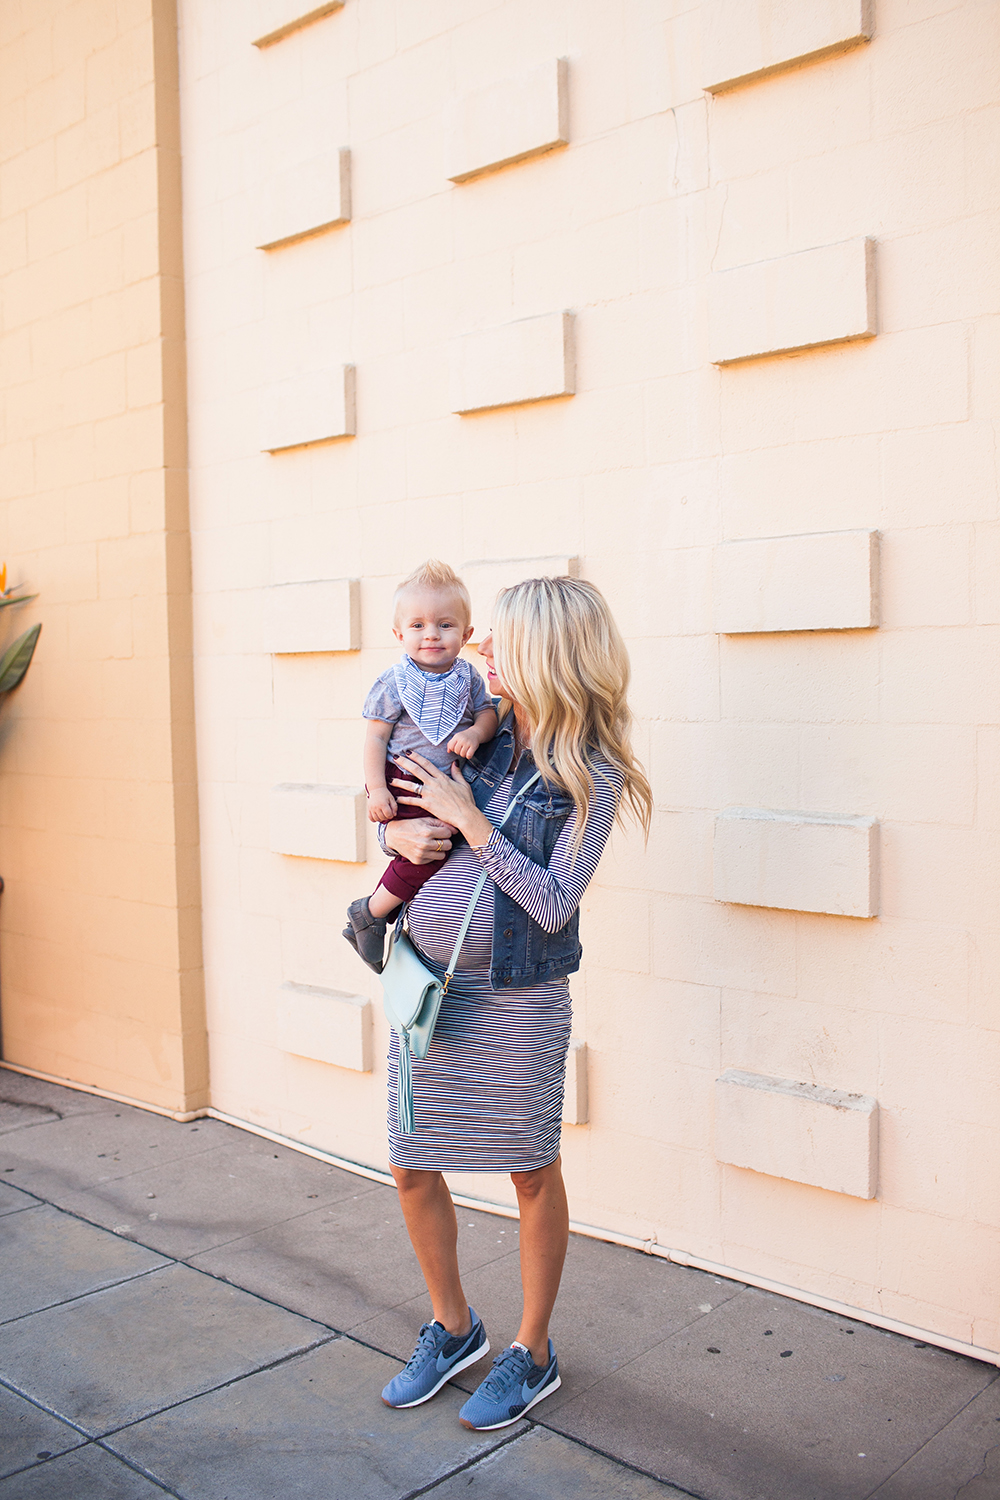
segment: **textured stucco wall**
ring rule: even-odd
[[[506,558],[570,558],[609,594],[632,651],[640,743],[659,807],[649,847],[618,833],[584,905],[585,968],[573,984],[576,1034],[586,1045],[589,1123],[566,1127],[564,1151],[574,1216],[991,1349],[1000,1348],[995,1242],[1000,1220],[996,865],[1000,588],[995,452],[1000,336],[995,175],[1000,119],[995,7],[984,0],[824,4],[822,28],[770,0],[410,2],[352,0],[297,30],[295,0],[180,0],[197,711],[212,1102],[225,1111],[366,1163],[384,1164],[384,1025],[376,1002],[372,1073],[288,1052],[287,985],[377,1001],[378,991],[338,935],[346,900],[373,884],[380,864],[369,836],[370,866],[274,853],[269,810],[275,785],[359,786],[362,690],[393,656],[387,606],[398,576],[429,553],[510,573]],[[764,1137],[723,1152],[761,1170],[720,1163],[713,1141],[715,1079],[726,1070],[878,1100],[878,1187],[871,1199],[773,1171]],[[836,627],[787,630],[769,602],[762,631],[729,634],[716,548],[757,538],[879,532],[878,624],[854,629],[855,565],[822,589]],[[359,578],[361,650],[272,654],[272,586]],[[712,841],[719,814],[736,807],[764,843],[775,811],[803,863],[801,890],[788,891],[742,850],[737,887],[716,886]],[[808,862],[824,860],[823,819],[868,828],[863,916],[834,915]],[[319,444],[266,455],[277,413],[304,413]],[[276,246],[275,204],[286,190],[289,238],[311,215],[323,232]],[[510,1196],[504,1178],[457,1179],[468,1192]],[[24,733],[8,763],[27,777],[33,741]],[[19,710],[42,700],[41,659]],[[491,99],[511,129],[494,128],[475,97]],[[53,607],[57,577],[33,571]],[[337,618],[330,648],[353,636]]]
[[[0,8],[0,207],[2,324],[3,458],[0,467],[0,533],[11,573],[40,594],[19,621],[43,620],[43,633],[28,677],[4,710],[0,795],[0,864],[7,886],[2,903],[3,1057],[17,1064],[180,1111],[203,1106],[207,1090],[191,666],[176,18],[173,0],[11,0]]]

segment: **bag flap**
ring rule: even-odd
[[[429,993],[440,987],[440,983],[418,958],[405,934],[398,932],[393,934],[387,958],[380,976],[384,992],[384,1008],[391,1025],[399,1031],[408,1030],[417,1018],[424,1006]]]

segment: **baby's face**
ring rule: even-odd
[[[444,671],[451,667],[471,634],[472,626],[466,623],[464,608],[460,599],[445,591],[419,589],[406,593],[399,601],[396,621],[393,628],[395,637],[413,661],[425,671]]]

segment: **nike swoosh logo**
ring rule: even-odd
[[[473,1336],[470,1334],[469,1340],[459,1348],[456,1352],[449,1356],[445,1356],[439,1353],[436,1359],[436,1367],[439,1373],[441,1373],[450,1368],[457,1358],[461,1357],[469,1348],[471,1344]]]
[[[522,1401],[525,1405],[537,1395],[539,1391],[545,1383],[544,1378],[534,1386],[529,1385],[527,1381],[522,1382],[521,1391],[521,1397]]]

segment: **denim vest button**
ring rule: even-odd
[[[512,939],[512,929],[508,928],[504,930],[503,935],[505,939]]]

